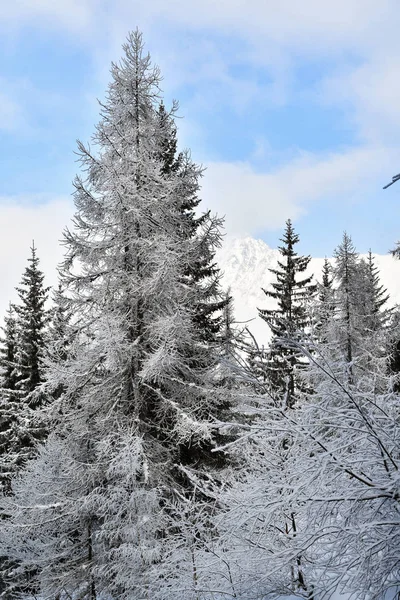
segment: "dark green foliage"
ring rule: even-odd
[[[1,379],[0,388],[0,493],[7,496],[11,494],[11,487],[13,478],[34,454],[38,441],[43,440],[46,432],[43,421],[38,415],[37,410],[43,402],[43,395],[36,390],[44,380],[43,366],[42,361],[45,349],[45,337],[47,289],[43,285],[44,275],[39,269],[39,260],[33,243],[31,250],[31,254],[20,285],[17,289],[21,304],[11,305],[6,315],[3,329],[4,335],[0,352]],[[32,592],[29,570],[22,569],[18,576],[12,575],[19,570],[19,564],[3,555],[0,559],[0,590],[2,598],[10,600],[25,592]],[[0,518],[7,519],[8,515],[4,512]]]
[[[164,175],[168,175],[177,172],[181,166],[183,155],[181,154],[177,155],[177,130],[174,122],[172,118],[177,109],[177,105],[175,102],[170,112],[166,111],[164,103],[161,102],[158,110],[159,130],[159,152],[157,158],[161,162],[162,166],[161,170]]]
[[[44,395],[36,390],[44,380],[44,370],[42,362],[45,349],[45,337],[46,311],[44,306],[47,298],[47,291],[43,284],[44,275],[39,269],[39,261],[33,244],[27,267],[24,272],[18,292],[21,304],[10,306],[3,329],[4,335],[0,352],[1,379],[0,396],[0,467],[1,484],[4,494],[9,492],[11,479],[33,454],[37,441],[43,439],[44,433],[43,423],[37,416],[36,410],[42,403]]]
[[[389,295],[386,289],[380,282],[380,276],[378,267],[375,265],[374,258],[370,249],[366,263],[366,281],[367,285],[366,306],[366,314],[369,316],[366,324],[369,330],[376,331],[382,328],[386,323],[389,317],[389,312],[383,308],[389,299]]]
[[[325,300],[327,292],[332,290],[333,279],[332,278],[332,271],[331,267],[327,258],[325,258],[323,267],[322,272],[322,284],[319,296],[320,300]]]
[[[43,360],[45,345],[45,329],[47,318],[45,306],[49,288],[44,288],[44,275],[39,268],[39,260],[36,254],[36,249],[33,242],[31,250],[31,256],[28,260],[28,264],[22,277],[20,285],[17,289],[21,304],[15,305],[15,310],[18,332],[18,346],[16,360],[18,367],[18,379],[16,385],[22,396],[37,404],[39,400],[39,396],[29,397],[44,380]]]
[[[64,294],[64,291],[61,283],[59,283],[58,289],[53,292],[53,306],[49,313],[49,324],[47,338],[48,352],[51,353],[53,360],[64,361],[67,357],[71,341],[72,333],[70,324],[71,318],[71,312],[69,308],[68,301]]]
[[[10,474],[15,470],[13,467],[17,459],[14,455],[10,460],[10,456],[15,444],[15,436],[19,429],[18,425],[19,409],[18,392],[16,391],[17,377],[16,361],[17,347],[17,332],[14,311],[12,305],[10,304],[4,323],[3,331],[4,335],[1,341],[2,345],[0,349],[0,363],[2,371],[1,376],[0,419],[0,485],[2,493],[8,493],[10,488]]]
[[[209,211],[200,215],[196,215],[196,209],[201,201],[197,194],[199,189],[199,182],[188,177],[193,165],[189,152],[181,152],[177,155],[177,129],[173,118],[178,108],[175,102],[168,113],[161,102],[157,113],[160,131],[160,151],[158,157],[162,165],[161,172],[167,179],[178,175],[181,185],[177,210],[181,213],[184,224],[181,231],[183,238],[193,238],[198,240],[198,258],[194,261],[187,261],[187,267],[184,274],[185,283],[195,289],[193,322],[203,341],[209,343],[217,343],[223,320],[222,312],[228,300],[222,296],[220,281],[221,277],[219,269],[215,261],[215,249],[219,244],[219,239],[210,240],[212,219]],[[218,225],[222,225],[221,219]]]
[[[320,284],[318,284],[318,293],[316,301],[316,305],[314,311],[314,321],[315,325],[314,334],[317,342],[323,342],[327,340],[327,329],[329,326],[330,321],[334,314],[335,308],[334,290],[333,285],[332,268],[327,258],[325,258],[322,270],[322,280]]]
[[[4,327],[2,327],[4,335],[1,341],[2,345],[0,348],[0,362],[2,369],[1,378],[2,376],[2,388],[14,391],[16,389],[17,377],[16,363],[17,345],[17,330],[14,309],[11,303],[4,319]]]

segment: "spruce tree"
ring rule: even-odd
[[[171,109],[168,113],[162,100],[158,109],[157,119],[158,117],[159,143],[159,147],[157,151],[157,158],[162,162],[161,171],[165,176],[177,172],[181,165],[183,160],[183,153],[177,154],[177,129],[173,117],[179,107],[175,101]]]
[[[344,377],[347,385],[351,385],[368,370],[375,369],[379,354],[382,356],[382,362],[386,361],[385,343],[386,329],[390,313],[385,307],[388,296],[379,279],[379,273],[370,252],[366,261],[360,257],[349,235],[344,233],[342,243],[334,250],[333,281],[328,292],[328,305],[325,290],[317,308],[317,313],[325,313],[324,325],[321,329],[319,339],[319,351],[331,364],[335,364],[337,377]]]
[[[322,270],[322,276],[321,283],[317,283],[317,291],[318,291],[315,303],[313,318],[314,324],[314,334],[317,342],[322,342],[326,340],[328,328],[335,309],[334,291],[333,284],[332,268],[327,258],[325,258]]]
[[[181,233],[184,238],[188,236],[197,240],[198,248],[198,259],[187,264],[184,274],[184,282],[196,290],[196,297],[193,304],[193,315],[194,325],[203,338],[204,342],[216,344],[223,325],[222,312],[228,300],[222,296],[220,283],[221,277],[220,271],[215,261],[215,252],[221,241],[216,236],[210,245],[210,234],[213,235],[210,225],[217,220],[212,219],[209,212],[197,215],[196,210],[200,203],[198,195],[199,186],[198,181],[188,179],[187,175],[193,167],[189,151],[177,153],[177,129],[173,118],[178,108],[177,102],[173,104],[171,110],[167,112],[162,101],[157,114],[159,129],[159,144],[160,148],[158,156],[162,163],[161,171],[166,178],[178,176],[181,185],[178,209],[181,213],[185,226],[181,228]],[[222,225],[222,221],[217,219],[218,228]],[[203,171],[199,170],[199,176]]]
[[[296,536],[300,530],[301,524],[297,518],[298,506],[290,501],[291,490],[285,486],[285,478],[286,464],[292,453],[297,451],[295,438],[287,430],[283,436],[286,426],[284,413],[289,409],[293,409],[302,394],[309,391],[309,386],[303,375],[307,364],[302,353],[298,348],[298,343],[303,343],[307,326],[311,325],[310,309],[317,287],[313,282],[313,276],[301,276],[308,268],[311,257],[298,255],[295,248],[300,239],[288,219],[279,250],[282,256],[276,269],[270,269],[277,279],[272,284],[272,290],[263,290],[266,295],[277,302],[277,308],[259,310],[259,314],[268,324],[272,332],[272,337],[269,348],[263,349],[255,356],[251,357],[260,382],[260,370],[264,372],[264,390],[272,399],[272,403],[260,417],[261,427],[271,427],[271,435],[274,436],[273,430],[277,427],[279,435],[265,441],[265,449],[270,443],[273,448],[273,464],[270,469],[272,482],[275,473],[279,472],[279,487],[273,490],[274,497],[284,499],[281,503],[276,500],[276,509],[273,516],[276,527],[277,536],[272,536],[268,542],[279,548],[286,546],[291,538]],[[304,553],[300,551],[290,566],[290,581],[292,589],[309,595],[310,591],[304,575]],[[267,455],[271,450],[266,450]],[[273,468],[278,465],[277,470]]]
[[[366,314],[366,326],[369,331],[379,331],[384,328],[389,318],[389,311],[385,306],[389,299],[389,295],[386,289],[381,283],[379,270],[375,263],[371,250],[369,250],[365,266],[366,273],[365,278],[366,286],[365,310]]]
[[[44,381],[44,367],[43,362],[46,343],[45,338],[46,310],[44,306],[47,298],[47,290],[43,284],[44,276],[39,267],[39,260],[36,254],[34,244],[31,249],[31,256],[22,277],[21,284],[17,289],[21,304],[10,305],[5,321],[0,358],[0,363],[2,370],[0,388],[1,399],[0,412],[1,429],[0,436],[1,484],[5,493],[9,493],[12,479],[20,469],[34,454],[38,442],[45,434],[43,422],[37,410],[44,396],[37,389]]]
[[[321,283],[318,287],[318,299],[322,304],[327,305],[332,302],[333,285],[332,270],[329,260],[325,257],[322,272],[322,279]]]
[[[47,289],[43,286],[44,275],[39,269],[39,260],[33,243],[27,267],[24,271],[20,285],[17,289],[20,300],[20,305],[10,305],[5,321],[0,360],[2,369],[0,387],[0,483],[2,496],[11,497],[14,478],[36,454],[39,441],[44,439],[46,432],[44,421],[38,410],[43,400],[43,394],[37,389],[44,381],[45,330],[46,318],[45,302],[47,298]],[[30,580],[33,575],[29,566],[25,566],[9,552],[1,552],[0,578],[1,597],[10,600],[22,594],[24,590],[33,591]],[[0,514],[4,525],[9,521],[8,499]]]
[[[49,388],[63,390],[53,410],[62,409],[63,419],[55,418],[54,433],[14,486],[15,500],[12,520],[3,536],[3,545],[26,566],[40,567],[40,592],[45,595],[67,594],[93,600],[99,597],[173,599],[181,586],[189,593],[196,584],[194,558],[184,539],[188,513],[196,524],[192,534],[200,545],[198,515],[203,514],[192,502],[205,495],[200,486],[225,459],[225,453],[214,451],[217,439],[212,421],[231,400],[232,393],[220,386],[219,349],[204,342],[205,334],[196,324],[197,308],[212,290],[219,294],[208,259],[220,238],[219,223],[205,215],[195,233],[188,206],[195,201],[201,171],[186,155],[177,171],[165,173],[158,106],[160,74],[143,50],[142,36],[137,31],[128,37],[121,63],[112,65],[112,79],[93,141],[93,150],[78,143],[84,175],[75,179],[75,211],[74,228],[65,232],[67,255],[61,270],[76,333],[61,364],[57,359],[49,368]],[[203,265],[207,261],[197,286],[198,265]],[[172,555],[180,557],[179,569],[170,559]]]
[[[1,379],[1,388],[6,390],[15,391],[18,378],[17,377],[16,361],[17,353],[17,329],[15,315],[15,311],[13,306],[10,302],[4,321],[4,325],[2,329],[4,335],[1,341],[2,345],[0,349]]]
[[[16,288],[19,296],[19,303],[15,305],[15,309],[18,340],[18,346],[16,358],[18,375],[16,386],[21,397],[34,404],[41,404],[41,398],[38,394],[34,395],[35,390],[45,381],[43,360],[45,351],[45,329],[47,321],[47,312],[45,306],[48,296],[49,288],[44,287],[44,274],[39,268],[39,259],[33,242],[31,249],[31,255],[21,280],[20,286]]]
[[[344,231],[342,242],[334,251],[335,264],[334,269],[334,275],[336,283],[336,316],[333,322],[335,327],[334,340],[339,351],[338,358],[344,361],[350,382],[353,377],[353,362],[355,357],[361,349],[361,341],[363,334],[363,326],[359,306],[359,286],[361,282],[359,263],[359,255],[349,235]]]
[[[311,260],[311,256],[299,256],[295,250],[295,246],[299,241],[299,237],[295,232],[290,220],[287,220],[284,234],[281,240],[284,244],[278,248],[283,258],[278,263],[278,269],[269,269],[276,277],[276,282],[272,283],[272,290],[263,290],[266,295],[276,300],[278,305],[276,309],[259,309],[260,317],[267,322],[273,334],[266,363],[266,373],[271,386],[272,394],[284,396],[286,408],[293,408],[297,394],[302,385],[299,372],[303,367],[304,361],[296,349],[290,346],[290,341],[298,341],[304,333],[306,327],[309,323],[309,317],[307,313],[307,304],[315,293],[316,287],[312,282],[312,276],[299,278],[299,275],[305,272]]]
[[[1,483],[0,481],[1,492],[6,494],[10,491],[11,476],[15,471],[16,464],[18,464],[19,459],[18,455],[20,450],[18,442],[16,445],[16,434],[19,428],[18,418],[20,405],[16,388],[17,380],[17,367],[16,363],[17,347],[17,331],[14,310],[11,303],[4,319],[3,331],[4,335],[1,340],[0,355],[1,375],[0,402],[0,459],[1,463],[0,472]]]

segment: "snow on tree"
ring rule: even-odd
[[[162,100],[161,101],[158,110],[157,116],[160,134],[159,137],[159,148],[156,156],[161,160],[163,164],[161,170],[164,175],[172,174],[177,172],[183,162],[184,154],[182,153],[177,154],[177,149],[178,145],[177,138],[177,128],[173,116],[178,109],[178,104],[174,102],[170,112],[167,111]]]
[[[46,430],[43,418],[39,414],[38,409],[43,397],[38,389],[44,378],[43,360],[46,346],[44,332],[46,321],[46,311],[44,305],[47,298],[47,289],[43,286],[44,275],[39,269],[39,262],[34,244],[20,286],[17,290],[20,300],[20,305],[10,305],[5,321],[0,360],[2,370],[0,384],[0,475],[1,495],[8,498],[12,492],[12,483],[20,470],[36,453],[38,443],[45,438]],[[2,552],[1,565],[1,589],[2,597],[11,599],[21,592],[21,584],[26,585],[29,578],[29,570],[20,567],[10,553]],[[19,567],[21,574],[17,583],[10,584],[8,575]],[[9,518],[7,502],[1,511],[3,522]]]
[[[295,232],[290,220],[287,220],[284,234],[281,240],[284,244],[278,248],[283,258],[278,263],[278,269],[269,269],[276,277],[276,282],[272,283],[273,290],[263,290],[267,296],[275,299],[278,305],[277,309],[259,309],[259,314],[268,324],[273,334],[267,360],[266,371],[274,395],[284,396],[287,407],[292,408],[295,404],[297,392],[302,387],[300,371],[303,366],[304,360],[291,348],[285,346],[285,338],[297,339],[303,334],[309,322],[307,311],[307,305],[316,291],[316,287],[312,282],[312,276],[298,278],[299,274],[305,273],[312,257],[298,255],[295,250],[295,246],[299,241],[299,237]]]
[[[221,538],[217,553],[229,566],[234,588],[240,598],[269,597],[293,593],[309,596],[312,591],[304,573],[305,548],[296,549],[293,542],[304,524],[298,516],[297,502],[293,498],[293,482],[287,478],[287,464],[299,452],[296,429],[290,430],[288,422],[296,419],[292,410],[301,401],[307,388],[301,372],[307,367],[303,354],[291,342],[303,339],[309,322],[308,305],[313,298],[316,288],[311,277],[297,277],[308,268],[310,257],[298,256],[294,248],[299,239],[288,220],[280,252],[284,258],[278,264],[278,268],[273,270],[277,280],[272,286],[273,290],[264,292],[278,301],[278,308],[273,310],[260,310],[260,315],[270,326],[273,333],[270,349],[259,348],[256,341],[250,347],[249,371],[247,381],[252,393],[244,429],[243,440],[245,457],[240,473],[223,494],[220,500],[226,511],[218,521]]]
[[[303,349],[309,360],[309,375],[313,392],[301,404],[290,429],[298,432],[298,454],[287,465],[287,476],[293,481],[293,492],[299,508],[298,518],[302,524],[297,533],[296,545],[307,549],[306,575],[319,594],[330,594],[336,591],[351,593],[361,598],[383,597],[387,589],[398,589],[400,582],[397,546],[399,532],[397,478],[399,453],[398,398],[387,372],[390,355],[384,353],[388,312],[385,306],[387,295],[380,282],[370,253],[367,262],[360,259],[349,236],[345,233],[342,243],[335,252],[334,310],[325,327],[326,335],[317,343],[312,354]]]
[[[345,232],[342,242],[334,252],[334,263],[332,269],[333,281],[329,289],[324,288],[324,298],[320,298],[316,308],[317,320],[322,322],[316,325],[317,337],[319,328],[320,348],[322,355],[329,359],[331,364],[336,363],[339,368],[345,368],[349,380],[362,376],[363,370],[374,367],[370,363],[379,360],[379,348],[381,348],[382,361],[386,364],[385,351],[385,336],[390,313],[385,307],[388,297],[386,291],[379,281],[379,273],[374,263],[372,253],[369,253],[367,260],[360,258],[349,235]],[[327,315],[321,321],[321,311]]]
[[[44,380],[44,367],[46,311],[44,304],[47,298],[47,290],[43,284],[44,276],[39,267],[39,260],[33,243],[27,266],[23,274],[20,286],[17,289],[21,304],[10,305],[5,321],[0,360],[2,369],[0,388],[1,400],[0,409],[1,431],[0,439],[1,481],[3,492],[9,493],[11,478],[34,453],[34,449],[37,443],[44,435],[44,424],[38,416],[37,409],[40,402],[39,386]]]
[[[234,574],[234,586],[240,598],[273,598],[291,593],[304,598],[331,598],[341,594],[363,599],[394,597],[400,591],[399,546],[400,527],[398,477],[400,449],[400,432],[398,416],[399,397],[382,368],[381,348],[375,344],[375,332],[365,329],[365,340],[376,360],[369,363],[368,369],[354,371],[352,379],[348,377],[346,356],[342,355],[343,366],[324,353],[324,343],[317,344],[312,353],[293,339],[293,347],[306,355],[309,365],[305,375],[310,378],[313,392],[303,397],[293,412],[260,397],[257,419],[243,427],[242,445],[247,448],[249,459],[240,475],[221,494],[220,501],[226,511],[218,516],[220,536],[217,554],[222,555]]]
[[[297,543],[309,550],[308,578],[319,593],[329,595],[336,591],[351,593],[360,598],[384,598],[386,591],[400,591],[399,555],[398,551],[400,530],[398,480],[400,440],[398,417],[399,396],[393,390],[388,379],[384,388],[382,372],[377,372],[382,358],[378,353],[375,367],[364,371],[361,377],[357,371],[350,380],[345,369],[339,369],[322,356],[309,355],[314,375],[314,392],[302,406],[297,416],[297,431],[303,436],[303,444],[299,444],[299,454],[289,467],[300,511],[300,517],[305,526],[301,529]]]
[[[76,178],[74,228],[65,232],[66,257],[61,272],[76,332],[62,360],[56,360],[48,367],[49,388],[64,390],[54,404],[54,434],[14,485],[15,501],[9,506],[12,517],[2,538],[2,546],[26,567],[37,567],[41,593],[93,600],[103,594],[124,599],[135,597],[172,598],[171,583],[188,579],[185,598],[199,597],[193,589],[193,563],[191,553],[180,547],[188,513],[178,507],[193,495],[193,485],[211,477],[213,470],[225,463],[226,452],[215,450],[217,428],[211,424],[231,403],[232,394],[220,384],[219,347],[205,341],[207,327],[201,328],[199,313],[208,319],[207,303],[220,294],[211,257],[220,240],[219,222],[207,213],[197,222],[191,213],[198,200],[200,170],[185,153],[177,170],[165,168],[165,130],[160,124],[160,73],[144,52],[141,33],[129,34],[121,63],[112,65],[107,99],[101,106],[101,120],[93,137],[93,149],[78,143],[83,175]],[[164,559],[175,549],[181,560],[179,565]],[[201,494],[210,513],[213,505]],[[196,515],[196,505],[190,504],[190,513]]]
[[[326,260],[317,303],[317,333],[303,346],[296,335],[286,337],[286,344],[296,354],[303,354],[309,366],[302,373],[312,392],[300,394],[294,412],[270,399],[268,385],[262,393],[262,379],[257,377],[259,398],[253,402],[254,419],[243,426],[242,445],[247,449],[248,459],[234,481],[223,492],[219,500],[226,512],[217,515],[220,534],[217,554],[223,556],[233,575],[234,587],[240,598],[270,598],[292,594],[307,598],[330,597],[336,593],[348,593],[360,598],[382,598],[386,592],[399,591],[398,548],[399,523],[398,510],[398,463],[399,453],[398,396],[386,371],[391,356],[383,354],[387,323],[386,296],[370,255],[367,261],[360,260],[349,237],[345,237],[332,272]],[[348,363],[347,340],[351,342],[352,364]]]
[[[389,317],[388,310],[384,308],[389,299],[389,295],[386,289],[380,282],[380,275],[378,267],[376,266],[372,252],[369,250],[366,263],[367,299],[366,313],[369,314],[368,331],[375,331],[380,329],[385,326]]]
[[[312,320],[313,330],[313,334],[317,340],[323,342],[326,340],[327,330],[335,309],[334,291],[333,282],[332,268],[327,258],[325,258],[323,266],[321,283],[317,283],[317,294],[313,308]]]
[[[27,454],[23,450],[26,445],[23,441],[26,435],[20,433],[24,430],[24,423],[26,416],[24,402],[20,400],[17,388],[17,365],[16,361],[17,347],[17,329],[13,306],[10,305],[4,320],[2,345],[0,349],[1,355],[1,385],[0,392],[1,396],[0,413],[0,457],[1,465],[0,472],[2,493],[9,493],[12,475],[16,472],[19,466],[25,462]],[[30,454],[31,443],[28,443],[28,453]]]
[[[18,341],[16,359],[18,366],[17,372],[18,376],[16,386],[22,396],[26,398],[29,403],[37,404],[41,401],[38,396],[34,397],[33,393],[45,379],[43,361],[45,350],[45,329],[47,318],[45,306],[49,288],[44,287],[44,275],[39,268],[39,260],[33,241],[31,249],[31,256],[28,260],[28,264],[22,277],[20,286],[16,288],[19,296],[19,303],[14,306],[18,335]]]
[[[1,374],[2,378],[2,389],[15,390],[17,381],[16,361],[17,345],[17,330],[14,309],[11,303],[10,304],[4,319],[4,325],[2,329],[4,334],[2,340],[2,345],[0,349],[1,364],[2,370]]]

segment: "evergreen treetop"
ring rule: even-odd
[[[1,388],[4,389],[15,391],[18,378],[17,373],[16,357],[17,355],[17,330],[14,307],[10,302],[4,321],[4,325],[2,328],[4,336],[1,340],[0,354],[1,376]]]
[[[18,366],[18,379],[16,387],[22,394],[27,396],[35,390],[44,380],[43,360],[45,344],[45,329],[47,321],[47,315],[45,306],[48,296],[49,288],[44,287],[44,274],[39,268],[39,259],[36,252],[36,248],[33,241],[31,249],[31,255],[28,261],[28,265],[23,273],[20,285],[16,288],[19,296],[19,303],[14,306],[18,336],[17,360]]]
[[[277,300],[278,309],[259,309],[260,316],[266,321],[275,335],[283,335],[297,332],[305,327],[308,321],[304,300],[309,300],[316,290],[316,286],[312,285],[313,275],[298,280],[298,275],[306,270],[311,260],[311,256],[299,256],[295,250],[295,246],[299,241],[299,236],[295,232],[290,219],[286,221],[286,226],[282,239],[283,245],[278,248],[284,260],[278,262],[278,269],[269,269],[276,277],[276,282],[271,283],[273,290],[263,290],[266,295]]]
[[[299,241],[299,237],[295,232],[290,220],[288,219],[279,251],[283,258],[278,263],[278,269],[269,269],[276,277],[276,281],[271,284],[273,290],[263,290],[266,295],[273,298],[277,301],[277,309],[259,309],[260,317],[267,322],[273,334],[265,366],[267,378],[270,382],[272,393],[284,396],[287,408],[293,407],[298,390],[302,388],[301,377],[298,372],[304,364],[304,360],[290,344],[302,337],[310,319],[307,309],[307,304],[312,298],[316,291],[316,285],[312,283],[313,276],[297,277],[306,271],[312,257],[298,255],[294,248]]]

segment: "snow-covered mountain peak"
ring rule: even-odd
[[[221,249],[218,254],[223,260],[225,265],[233,267],[238,264],[246,264],[250,268],[255,265],[265,261],[272,264],[275,262],[279,252],[270,248],[265,242],[259,239],[255,239],[250,237],[238,238],[234,238],[230,237],[225,240]]]

